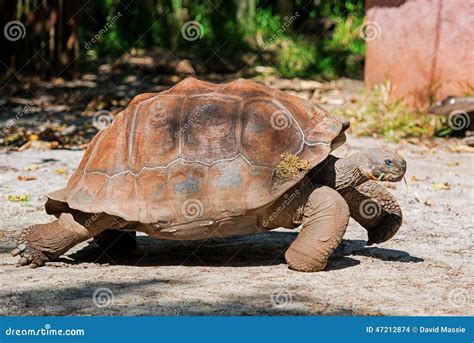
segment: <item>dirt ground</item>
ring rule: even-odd
[[[83,151],[60,150],[11,152],[0,151],[0,208],[3,212],[0,218],[0,267],[1,271],[0,310],[3,315],[308,315],[473,315],[473,230],[473,182],[474,153],[455,148],[456,140],[446,141],[434,149],[424,145],[394,145],[370,138],[350,138],[347,144],[336,151],[341,157],[367,147],[391,146],[406,158],[408,163],[407,179],[408,189],[402,182],[390,187],[400,202],[404,212],[404,223],[398,234],[391,240],[378,246],[366,247],[366,231],[352,220],[342,244],[331,258],[327,270],[317,273],[302,273],[289,270],[282,255],[298,232],[282,229],[259,235],[205,241],[185,242],[158,241],[145,236],[139,236],[139,249],[129,256],[105,255],[90,241],[77,246],[59,261],[38,269],[17,266],[10,252],[21,229],[29,224],[46,222],[51,219],[44,211],[45,194],[63,186],[83,155]],[[30,197],[26,202],[12,202],[8,195]],[[24,182],[26,176],[36,178]]]

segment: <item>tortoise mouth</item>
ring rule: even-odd
[[[390,173],[382,173],[384,172],[376,173],[372,172],[374,171],[369,171],[367,174],[369,179],[375,181],[385,181],[396,182],[400,181],[403,177],[403,173],[402,175]]]

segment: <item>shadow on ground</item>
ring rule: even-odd
[[[85,248],[69,256],[73,260],[64,260],[69,263],[93,262],[91,263],[142,266],[170,266],[177,265],[191,266],[236,267],[263,266],[285,264],[284,253],[289,246],[297,236],[297,232],[272,232],[248,236],[200,241],[172,241],[156,240],[146,236],[138,236],[138,243],[139,248],[129,253],[120,253],[101,250],[92,242]],[[344,240],[330,259],[326,271],[348,268],[356,265],[361,262],[349,256],[366,256],[386,261],[409,262],[422,262],[423,259],[413,256],[404,251],[375,247],[365,247],[366,242],[362,240]]]
[[[167,298],[160,290],[165,286],[181,286],[194,283],[192,279],[186,280],[174,280],[155,278],[144,281],[124,282],[113,283],[107,282],[92,282],[82,283],[59,289],[30,288],[7,293],[0,294],[0,308],[3,315],[79,315],[83,314],[94,315],[162,315],[166,316],[213,315],[223,316],[230,315],[357,315],[351,309],[339,308],[329,308],[329,304],[299,295],[290,295],[290,293],[275,293],[275,289],[271,288],[258,289],[258,293],[246,292],[249,294],[229,294],[229,298],[224,299],[220,297],[211,302],[195,299],[188,301]],[[301,307],[292,306],[297,303],[311,304],[311,308],[305,309]]]

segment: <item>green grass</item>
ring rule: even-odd
[[[377,136],[393,141],[399,141],[403,139],[416,138],[425,138],[432,137],[438,134],[443,126],[445,121],[442,117],[420,112],[413,111],[401,101],[389,99],[390,88],[389,84],[384,84],[377,87],[372,91],[364,95],[348,108],[341,110],[338,114],[342,115],[351,121],[351,131],[354,135]]]

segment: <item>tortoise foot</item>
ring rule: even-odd
[[[36,225],[23,230],[18,239],[16,247],[11,253],[14,256],[19,256],[18,265],[21,266],[29,265],[31,268],[35,268],[45,265],[43,264],[51,259],[46,255],[47,254],[38,248],[34,242],[37,240],[38,232],[38,226]]]

